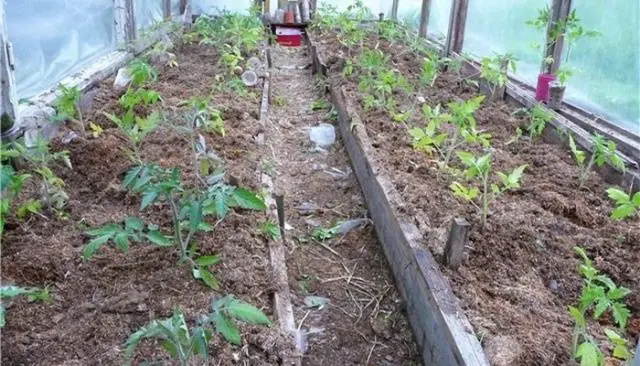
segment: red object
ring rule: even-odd
[[[549,98],[550,83],[556,79],[555,75],[546,73],[541,73],[543,74],[539,74],[537,83],[535,99],[544,102],[548,102]]]
[[[302,33],[300,29],[283,27],[276,27],[276,40],[280,45],[293,47],[297,47],[301,45],[302,37]]]
[[[286,11],[284,15],[284,23],[288,23],[290,24],[294,23],[294,13],[291,11]]]

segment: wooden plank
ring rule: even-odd
[[[172,16],[171,11],[171,0],[162,0],[163,2],[163,16],[164,20],[171,20]]]
[[[462,50],[464,39],[468,6],[468,0],[453,0],[452,2],[447,36],[445,44],[444,53],[446,55],[450,55],[453,53],[459,54]]]
[[[137,31],[135,21],[135,0],[114,0],[114,26],[116,42],[120,48],[131,42],[137,38]]]
[[[391,18],[394,20],[398,20],[398,10],[399,0],[393,0],[392,5],[391,14]]]
[[[448,266],[453,269],[457,269],[462,262],[463,258],[464,250],[467,244],[471,227],[470,223],[465,218],[455,218],[453,221],[445,248],[445,261]]]
[[[422,0],[420,19],[419,31],[418,34],[419,37],[426,38],[430,13],[431,4],[432,0]]]
[[[374,161],[369,158],[372,154],[372,145],[358,115],[345,96],[345,89],[330,81],[330,93],[332,102],[338,112],[339,129],[370,214],[375,224],[375,229],[393,273],[399,291],[407,305],[407,312],[423,361],[424,365],[489,365],[470,324],[465,318],[450,287],[440,271],[437,264],[429,252],[424,250],[419,231],[412,223],[400,221],[392,208],[402,204],[402,200],[395,190],[392,181],[381,172]],[[310,38],[314,68],[319,72],[323,72],[321,65],[325,64]]]
[[[551,17],[546,34],[546,40],[541,69],[542,72],[555,74],[560,66],[563,52],[564,38],[561,34],[556,41],[550,38],[552,30],[558,22],[566,20],[571,10],[571,0],[553,0],[551,8]],[[550,63],[545,62],[548,58],[552,58],[554,62]]]
[[[180,13],[182,16],[185,12],[187,6],[188,0],[180,0],[179,7]]]
[[[381,173],[371,158],[371,143],[354,109],[350,105],[343,89],[333,83],[330,87],[332,101],[339,112],[339,128],[357,178],[362,188],[369,212],[375,224],[376,231],[390,265],[400,292],[407,303],[408,315],[425,365],[489,365],[469,324],[458,305],[454,295],[430,253],[422,248],[421,237],[415,225],[399,220],[393,208],[401,204],[401,200],[393,187],[392,181]]]
[[[4,4],[4,0],[0,0],[0,20],[2,23],[0,30],[0,119],[1,123],[6,132],[13,131],[16,129],[12,128],[16,120],[16,113],[17,103],[15,83],[14,72],[14,61],[11,43],[9,40],[5,18]]]

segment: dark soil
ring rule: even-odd
[[[433,106],[472,97],[478,94],[477,89],[464,82],[460,75],[449,72],[439,75],[433,88],[421,88],[408,95],[395,95],[401,111],[414,110],[413,118],[406,125],[393,122],[385,111],[363,111],[357,78],[345,79],[339,74],[341,57],[358,54],[340,46],[331,34],[315,34],[320,50],[330,69],[332,80],[345,85],[352,104],[356,106],[375,148],[373,157],[394,183],[404,202],[398,213],[412,219],[422,232],[425,246],[440,260],[453,217],[466,217],[474,227],[470,239],[468,257],[457,272],[442,267],[493,364],[510,365],[539,365],[566,364],[570,358],[570,343],[573,324],[566,307],[576,304],[580,293],[579,261],[572,248],[578,246],[585,248],[597,268],[612,278],[616,283],[632,290],[626,301],[632,314],[627,335],[635,346],[640,330],[640,223],[637,218],[620,222],[609,219],[613,205],[604,192],[609,186],[597,174],[590,177],[586,190],[578,187],[578,168],[568,150],[540,139],[531,141],[523,137],[518,143],[507,145],[518,127],[526,126],[527,121],[510,115],[517,107],[501,102],[484,102],[476,114],[478,128],[492,134],[493,170],[509,171],[522,164],[528,164],[520,189],[506,193],[491,204],[488,225],[484,231],[480,230],[480,214],[471,206],[454,198],[448,187],[454,180],[465,181],[438,171],[434,158],[412,149],[408,128],[425,126],[420,117],[420,96]],[[392,58],[393,66],[415,84],[419,74],[421,60],[400,44],[391,45],[383,40],[376,45]],[[610,316],[606,315],[590,328],[606,345],[602,328],[613,325]],[[369,40],[367,47],[373,48],[377,41]]]
[[[106,130],[97,138],[77,139],[67,144],[58,139],[53,142],[54,150],[70,150],[73,171],[57,166],[54,171],[65,181],[69,199],[65,219],[31,217],[22,223],[10,217],[2,242],[2,283],[24,286],[48,286],[54,299],[48,303],[28,303],[22,297],[7,305],[7,323],[2,332],[2,365],[114,365],[123,363],[124,343],[129,335],[151,320],[170,316],[175,307],[181,308],[192,326],[199,315],[209,313],[212,297],[232,294],[261,308],[273,319],[270,297],[273,287],[266,240],[260,234],[256,222],[263,220],[264,214],[244,211],[234,211],[211,233],[198,233],[196,240],[202,254],[219,254],[222,260],[214,269],[221,288],[217,293],[191,277],[189,266],[178,266],[178,255],[172,249],[143,245],[133,246],[127,254],[105,246],[91,261],[82,261],[82,247],[89,241],[82,232],[87,228],[120,221],[130,215],[140,215],[144,221],[158,224],[165,233],[170,231],[171,219],[164,204],[158,204],[139,214],[139,197],[128,193],[119,186],[122,175],[132,164],[121,148],[127,144],[123,135],[101,112],[122,113],[110,79],[101,84],[86,118],[102,126]],[[226,137],[207,135],[207,143],[228,163],[228,181],[255,190],[259,189],[258,165],[260,152],[252,138],[259,132],[257,87],[248,97],[240,97],[228,91],[218,92],[213,90],[215,74],[223,72],[216,66],[217,57],[213,49],[199,45],[180,45],[176,51],[179,66],[175,68],[161,67],[159,80],[151,86],[162,95],[164,115],[169,124],[182,124],[184,108],[178,104],[188,97],[213,95],[214,102],[223,113],[228,133]],[[233,364],[233,358],[244,364],[276,364],[292,351],[290,344],[275,325],[270,328],[242,326],[244,347],[231,346],[217,335],[209,348],[216,364]],[[187,184],[194,179],[190,161],[190,145],[172,128],[163,126],[148,136],[142,146],[142,157],[166,167],[179,166]],[[136,360],[152,360],[168,363],[168,355],[157,345],[147,341],[137,352]],[[21,199],[36,195],[36,187],[28,186]]]

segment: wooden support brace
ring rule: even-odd
[[[16,120],[16,109],[17,105],[14,72],[14,60],[11,43],[9,41],[5,18],[4,4],[4,0],[0,0],[0,20],[3,24],[0,28],[0,82],[1,86],[0,91],[0,120],[3,133],[13,127]]]
[[[181,17],[183,24],[189,26],[193,23],[192,14],[192,1],[190,0],[180,0],[180,11]]]
[[[418,32],[419,37],[425,38],[427,36],[427,32],[430,13],[431,4],[432,0],[422,0],[421,12],[420,19],[419,34]]]
[[[171,0],[163,0],[163,16],[164,20],[170,20],[172,16],[171,11]]]
[[[391,13],[391,17],[393,20],[397,20],[398,18],[398,8],[399,0],[393,0]]]
[[[452,223],[451,230],[445,248],[445,262],[450,268],[455,269],[459,267],[463,259],[464,249],[467,244],[470,232],[471,225],[465,218],[455,218]]]
[[[560,67],[563,50],[564,38],[562,31],[556,39],[552,38],[553,31],[557,24],[562,24],[559,22],[564,22],[568,16],[571,10],[571,0],[553,0],[551,11],[551,17],[548,25],[544,52],[541,69],[542,72],[555,74]],[[551,63],[546,62],[549,59],[553,59]]]
[[[468,0],[453,0],[452,3],[450,15],[448,31],[444,49],[444,55],[449,55],[452,53],[460,53],[462,50],[464,39],[468,6]]]
[[[137,38],[137,31],[135,19],[135,0],[114,0],[114,20],[116,43],[121,46],[131,42]]]

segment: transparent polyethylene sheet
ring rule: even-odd
[[[494,57],[496,53],[513,53],[517,58],[516,75],[531,85],[537,85],[537,76],[540,71],[543,51],[541,47],[544,42],[544,33],[526,25],[525,22],[537,16],[537,10],[545,6],[549,2],[544,0],[513,0],[509,2],[498,0],[487,0],[483,1],[470,1],[468,10],[463,51],[471,54],[479,58],[486,57]]]
[[[567,65],[575,69],[574,74],[567,83],[566,99],[588,110],[601,114],[638,135],[640,134],[640,1],[614,0],[591,0],[587,1],[574,1],[573,6],[586,29],[601,32],[599,37],[582,39],[572,48]]]
[[[146,28],[156,22],[163,20],[163,7],[162,0],[135,0],[135,9],[136,25],[137,29],[141,29]]]
[[[8,0],[5,4],[7,26],[10,39],[13,45],[15,60],[16,85],[18,98],[28,98],[55,86],[59,81],[93,62],[97,58],[110,52],[115,49],[113,30],[113,1],[107,0],[96,1],[76,0]]]
[[[448,25],[449,15],[452,0],[431,0],[431,5],[427,29],[427,33],[433,38],[443,41],[446,36]],[[400,0],[398,4],[398,20],[406,23],[414,29],[418,29],[420,24],[421,6],[423,0]]]

